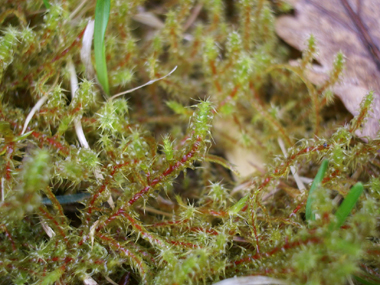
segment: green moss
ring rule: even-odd
[[[365,141],[355,136],[371,110],[374,95],[370,93],[362,102],[359,114],[353,118],[332,99],[331,87],[340,79],[344,65],[344,56],[338,53],[328,80],[321,86],[314,86],[304,75],[318,48],[315,38],[310,37],[298,67],[287,65],[289,50],[274,35],[274,21],[278,11],[289,11],[289,6],[281,1],[143,1],[111,1],[110,17],[105,32],[105,45],[102,82],[110,85],[102,88],[81,60],[82,37],[89,18],[94,18],[95,6],[87,0],[81,8],[76,1],[33,1],[9,1],[0,8],[0,157],[0,284],[84,284],[90,277],[100,284],[109,284],[109,279],[121,284],[210,284],[234,276],[263,275],[285,280],[290,284],[345,284],[352,279],[367,284],[380,283],[378,230],[380,189],[378,151],[380,144],[378,138]],[[248,153],[261,153],[266,166],[246,177],[239,177],[227,159],[235,148]],[[317,177],[310,197],[308,184],[305,194],[298,190],[292,171],[313,180],[323,159],[330,162],[325,174]],[[103,99],[167,75],[176,66],[176,70],[171,75],[117,99]],[[141,23],[141,8],[156,15],[164,24]],[[74,97],[70,97],[72,69],[67,66],[73,62],[80,83]],[[364,185],[363,193],[352,200],[350,189],[359,181]],[[34,106],[47,98],[28,123],[26,131],[22,132],[27,116]],[[285,156],[278,144],[280,138],[289,152]],[[188,22],[201,9],[193,22]],[[243,158],[253,164],[258,162]]]

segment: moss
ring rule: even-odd
[[[374,95],[370,94],[362,101],[360,113],[352,119],[346,111],[337,109],[331,117],[334,104],[330,88],[340,78],[344,65],[343,55],[338,54],[329,78],[322,86],[313,86],[304,75],[319,44],[311,36],[297,68],[287,64],[290,52],[274,35],[274,18],[282,11],[290,11],[283,1],[111,1],[111,11],[105,39],[110,94],[106,94],[81,61],[82,38],[89,18],[94,18],[95,4],[87,1],[78,9],[77,1],[54,1],[47,10],[42,1],[9,1],[0,7],[1,32],[0,37],[0,177],[1,181],[0,222],[0,284],[88,284],[90,277],[99,284],[109,284],[109,279],[122,284],[210,284],[232,276],[263,275],[285,280],[290,284],[345,284],[350,280],[380,283],[378,230],[380,189],[378,149],[380,144],[378,139],[361,140],[354,132],[362,127],[370,110]],[[235,168],[226,160],[231,147],[262,153],[266,166],[246,177],[237,178]],[[316,220],[306,221],[304,213],[308,194],[298,190],[292,171],[310,179],[315,177],[321,161],[327,159],[331,163],[322,181],[313,192],[312,207]],[[366,188],[344,225],[339,228],[330,226],[341,200],[346,197],[352,185],[360,181]],[[135,15],[143,8],[165,22],[154,27],[140,23]],[[163,79],[127,95],[113,99],[109,96],[161,77],[176,67],[175,72]],[[71,96],[73,76],[79,78],[78,90]],[[226,122],[233,130],[214,126],[218,120]],[[284,156],[278,144],[279,138],[285,144],[288,154]],[[41,102],[40,106],[26,123],[28,114]]]

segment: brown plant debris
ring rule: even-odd
[[[333,87],[332,91],[340,98],[348,110],[354,115],[358,115],[360,102],[369,91],[374,91],[374,101],[372,107],[372,113],[366,124],[358,135],[374,137],[379,129],[380,109],[380,53],[379,49],[380,41],[380,27],[378,19],[380,8],[378,1],[368,0],[300,0],[294,2],[295,16],[281,16],[276,23],[276,32],[285,41],[297,49],[302,50],[308,37],[313,34],[317,40],[318,52],[314,57],[322,66],[315,65],[307,71],[307,78],[315,84],[319,85],[328,78],[328,71],[331,70],[334,58],[339,51],[343,52],[346,58],[346,67],[341,81]]]

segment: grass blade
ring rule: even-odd
[[[232,172],[238,177],[240,177],[240,174],[236,168],[229,162],[221,157],[215,155],[209,154],[205,156],[205,161],[216,163],[221,165]]]
[[[312,205],[313,203],[312,194],[317,186],[321,183],[323,179],[328,166],[328,160],[324,160],[321,165],[315,178],[310,189],[306,206],[306,220],[314,220],[316,216],[312,215]]]
[[[106,29],[108,23],[110,11],[110,0],[97,0],[96,4],[95,15],[94,40],[95,63],[97,74],[98,79],[104,90],[107,95],[109,95],[109,87],[107,71],[106,61],[104,40]]]
[[[231,215],[235,215],[239,213],[246,204],[250,195],[248,194],[242,198],[235,204],[230,208],[229,213]]]
[[[337,218],[337,222],[335,223],[331,223],[329,227],[331,229],[329,230],[339,229],[344,223],[346,219],[351,212],[352,210],[355,206],[359,198],[363,191],[363,186],[361,182],[358,182],[353,186],[344,200],[337,210],[338,211],[334,214]]]
[[[48,0],[43,0],[44,6],[45,4],[46,9],[49,9],[50,8],[50,4]]]

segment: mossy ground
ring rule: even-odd
[[[81,56],[83,34],[89,19],[94,17],[96,1],[52,1],[48,10],[42,1],[5,1],[0,8],[1,35],[0,40],[0,174],[1,184],[0,221],[0,284],[87,284],[92,280],[100,284],[211,284],[232,276],[264,275],[295,284],[380,284],[379,229],[380,167],[378,138],[366,140],[356,137],[355,131],[363,126],[371,106],[371,93],[363,101],[360,114],[353,118],[332,95],[329,89],[338,80],[344,64],[343,55],[338,55],[330,79],[321,87],[312,85],[303,74],[313,58],[317,43],[311,37],[297,67],[286,64],[294,53],[277,38],[273,29],[276,16],[291,10],[283,1],[251,0],[111,1],[111,10],[105,38],[105,48],[110,94],[106,94]],[[343,227],[333,230],[328,226],[336,220],[334,213],[352,186],[360,180],[366,189]],[[259,154],[263,164],[246,177],[237,177],[227,158],[232,149]],[[324,158],[330,163],[321,185],[314,190],[312,210],[316,220],[305,220],[305,207],[311,182]],[[168,74],[177,65],[175,72],[168,77],[134,92],[114,99],[110,96]],[[73,78],[79,78],[79,89],[71,96]],[[39,101],[41,106],[28,121],[27,117]],[[306,189],[300,187],[299,180],[304,181]],[[281,151],[280,144],[288,151],[286,155]]]

